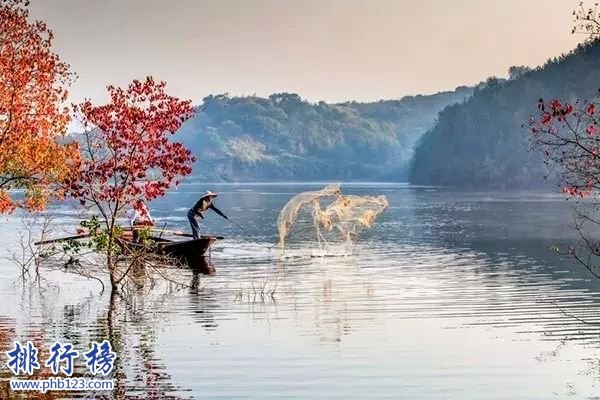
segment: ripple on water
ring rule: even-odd
[[[255,236],[248,239],[220,220],[206,218],[210,231],[226,232],[227,238],[214,248],[211,261],[218,273],[212,277],[200,276],[189,271],[178,277],[187,286],[159,283],[154,289],[115,299],[97,293],[97,285],[75,277],[54,276],[39,287],[22,288],[12,269],[0,270],[0,354],[16,339],[34,338],[42,343],[65,339],[84,347],[92,340],[109,337],[121,355],[118,370],[119,391],[113,398],[292,398],[296,399],[431,398],[479,399],[584,398],[594,395],[592,370],[599,336],[598,285],[572,264],[547,256],[547,243],[538,236],[555,230],[548,220],[534,219],[548,225],[530,227],[502,216],[517,215],[520,219],[534,197],[528,194],[523,202],[507,195],[448,195],[441,189],[384,186],[392,207],[357,247],[319,250],[315,242],[306,241],[289,249],[283,258],[274,246],[273,222],[280,206],[297,188],[261,186],[257,188],[227,186],[221,200]],[[183,230],[185,215],[169,215],[170,208],[180,213],[187,205],[177,199],[196,194],[183,192],[168,199],[174,204],[157,203],[156,211]],[[14,219],[3,225],[0,244],[8,246],[19,226]],[[539,208],[557,206],[552,198],[544,198]],[[228,203],[235,192],[241,197],[237,204]],[[366,189],[359,185],[351,187],[358,192]],[[6,389],[6,373],[0,377]]]

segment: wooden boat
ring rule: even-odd
[[[141,251],[170,257],[192,268],[195,268],[204,264],[204,258],[208,256],[207,253],[214,242],[224,238],[217,236],[203,236],[199,239],[195,239],[178,241],[152,236],[149,239],[150,244],[148,245],[142,243],[134,242],[132,237],[128,235],[124,235],[119,239],[119,244],[123,249],[131,251]]]
[[[133,240],[133,231],[125,229],[122,236],[117,239],[118,245],[126,252],[133,253],[140,252],[169,257],[191,268],[195,272],[210,273],[214,273],[214,268],[207,259],[207,254],[210,250],[211,245],[218,240],[224,239],[220,236],[202,236],[198,239],[183,240],[177,241],[154,236],[149,237],[147,243],[140,243]],[[85,239],[89,237],[88,233],[74,236],[52,239],[36,242],[33,244],[37,245],[53,243],[69,240]],[[190,237],[192,235],[176,231],[169,231],[161,230],[164,232],[169,232],[174,235]]]

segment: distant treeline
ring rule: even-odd
[[[197,156],[198,161],[194,168],[194,177],[209,180],[240,181],[285,180],[383,180],[406,181],[410,162],[416,142],[433,125],[439,111],[449,105],[462,102],[472,94],[473,88],[459,87],[454,91],[428,95],[409,96],[402,99],[369,103],[350,102],[337,104],[310,103],[296,94],[280,93],[264,98],[254,96],[234,97],[227,95],[208,96],[204,99],[203,110],[195,118],[184,125],[182,139]]]
[[[495,186],[499,187],[539,185],[544,182],[544,176],[548,174],[540,154],[529,152],[528,131],[522,127],[536,111],[537,102],[541,98],[548,100],[555,98],[570,100],[590,98],[596,96],[600,87],[600,42],[596,41],[580,46],[568,54],[550,60],[544,65],[534,70],[514,67],[511,71],[511,78],[507,80],[489,79],[484,85],[480,85],[469,99],[464,102],[452,105],[441,112],[436,125],[419,140],[410,169],[410,182],[417,184],[472,186]]]

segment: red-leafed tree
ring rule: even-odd
[[[533,147],[543,153],[547,165],[555,172],[563,192],[568,196],[577,200],[573,208],[574,216],[573,227],[581,239],[564,251],[554,247],[559,251],[572,256],[596,276],[600,278],[600,133],[600,90],[595,97],[589,100],[563,101],[556,99],[545,101],[541,98],[538,103],[538,114],[531,117],[529,125]],[[600,36],[600,13],[597,5],[593,8],[587,9],[582,4],[574,11],[575,21],[573,33],[583,33],[594,39]]]
[[[76,144],[63,144],[60,137],[65,134],[71,113],[63,104],[67,97],[67,89],[72,77],[67,66],[52,50],[53,34],[42,21],[30,22],[27,0],[0,0],[0,213],[9,212],[18,206],[30,209],[40,209],[44,207],[52,190],[52,185],[63,179],[77,164],[78,153]],[[25,198],[18,201],[11,195],[11,189],[25,189]]]
[[[80,143],[82,151],[82,161],[79,171],[66,183],[66,189],[70,196],[80,201],[82,205],[90,205],[100,213],[102,225],[102,249],[106,254],[113,289],[125,276],[119,276],[114,258],[116,254],[116,240],[119,234],[117,220],[138,200],[150,201],[162,196],[172,187],[178,185],[178,179],[191,173],[191,165],[195,160],[190,151],[183,144],[171,140],[171,136],[178,130],[184,121],[192,117],[194,110],[190,100],[181,100],[166,93],[164,82],[156,82],[150,76],[143,81],[134,80],[127,88],[108,86],[110,101],[104,105],[95,105],[89,100],[73,107],[84,128]]]
[[[573,208],[574,220],[572,226],[579,235],[580,240],[563,251],[555,247],[555,249],[574,257],[596,276],[600,278],[600,214],[600,111],[599,99],[566,103],[555,99],[549,102],[538,101],[539,114],[530,120],[530,129],[533,146],[544,154],[546,164],[557,173],[563,193],[577,200]]]

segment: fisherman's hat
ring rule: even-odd
[[[207,196],[217,197],[218,195],[218,194],[209,190],[208,190],[204,193],[203,197],[209,197]]]

